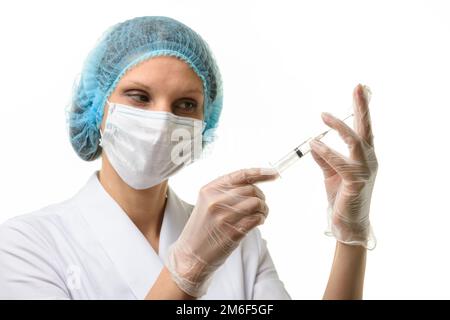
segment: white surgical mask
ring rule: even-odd
[[[135,189],[146,189],[158,184],[174,174],[186,165],[192,162],[199,157],[202,151],[202,139],[203,121],[187,117],[177,116],[169,112],[145,110],[130,106],[108,102],[109,108],[104,130],[101,134],[100,144],[106,154],[109,161],[123,181]]]

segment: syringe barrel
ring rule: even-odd
[[[297,161],[301,157],[297,154],[296,150],[293,150],[287,154],[278,161],[275,163],[271,164],[273,168],[277,170],[278,174],[280,174],[289,167]]]
[[[302,157],[309,152],[310,152],[310,148],[309,143],[312,139],[310,138],[293,150],[280,159],[280,160],[273,164],[271,164],[273,168],[277,170],[279,174],[280,174],[296,162]]]
[[[310,152],[311,150],[310,144],[309,144],[312,139],[313,141],[313,138],[310,138],[308,139],[296,148],[296,150],[299,150],[302,154],[303,156]]]
[[[296,162],[305,155],[311,151],[310,142],[311,140],[316,139],[320,140],[332,129],[324,128],[325,131],[318,135],[310,138],[305,141],[296,148],[287,154],[279,160],[273,164],[271,163],[272,167],[277,170],[280,175],[284,171]],[[354,114],[352,113],[341,119],[344,121],[351,118]]]

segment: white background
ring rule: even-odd
[[[366,299],[426,298],[450,298],[450,269],[449,148],[448,138],[450,73],[450,10],[448,1],[151,1],[111,1],[16,1],[0,5],[1,67],[0,128],[1,146],[0,221],[68,198],[81,188],[100,162],[87,163],[78,159],[68,140],[64,112],[70,100],[72,85],[86,55],[102,32],[111,25],[136,16],[149,15],[165,15],[180,20],[201,34],[213,49],[224,78],[225,101],[218,141],[208,157],[186,169],[172,179],[172,185],[183,199],[194,203],[199,187],[220,175],[243,167],[264,166],[280,157],[321,127],[320,111],[328,111],[340,114],[350,106],[353,87],[359,82],[368,84],[373,92],[371,108],[379,170],[372,201],[371,217],[378,241],[377,249],[368,253],[365,293]],[[334,250],[334,240],[323,235],[326,219],[326,201],[320,169],[309,156],[289,170],[281,180],[261,185],[266,194],[271,213],[262,229],[280,276],[294,299],[320,299],[327,281]],[[330,139],[329,144],[338,149],[343,147],[338,139]]]

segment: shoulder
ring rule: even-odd
[[[0,224],[0,235],[7,230],[19,230],[24,229],[29,231],[33,229],[37,229],[38,230],[49,226],[63,220],[65,216],[69,214],[72,205],[70,200],[50,205],[29,213],[19,215],[15,217],[11,218]]]
[[[266,246],[266,240],[262,237],[260,229],[257,227],[253,229],[252,229],[243,240],[242,243],[243,249],[249,251],[256,252],[259,256],[265,250]]]
[[[71,201],[68,200],[60,203],[53,204],[30,213],[24,214],[11,218],[0,225],[0,251],[9,250],[15,248],[24,248],[29,247],[36,251],[39,247],[46,250],[52,245],[52,235],[56,232],[61,231],[66,223],[64,222],[70,214]]]
[[[277,299],[292,299],[284,287],[284,283],[280,280],[274,263],[271,257],[266,241],[262,236],[258,227],[252,230],[242,242],[242,255],[243,263],[246,267],[246,271],[252,280],[252,299]]]
[[[265,253],[266,249],[266,243],[261,234],[259,228],[255,228],[250,231],[240,243],[237,251],[239,251],[243,263],[246,267],[246,271],[252,270],[256,272],[261,261]]]
[[[32,213],[22,215],[11,219],[0,225],[0,298],[35,298],[56,297],[67,298],[68,294],[62,281],[64,276],[59,268],[61,264],[57,254],[56,242],[50,230],[59,224],[55,206],[51,206]]]

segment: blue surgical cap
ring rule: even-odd
[[[213,140],[222,108],[223,98],[221,75],[209,46],[196,32],[182,23],[171,18],[159,16],[145,16],[131,19],[117,24],[111,27],[102,35],[84,63],[83,69],[78,81],[75,86],[71,103],[68,114],[69,134],[73,148],[81,158],[88,161],[96,159],[102,153],[99,145],[100,131],[100,125],[103,117],[104,107],[107,99],[114,90],[122,76],[131,68],[144,60],[157,56],[174,56],[184,61],[192,68],[202,81],[204,96],[204,120],[206,124],[203,134],[204,145]]]

